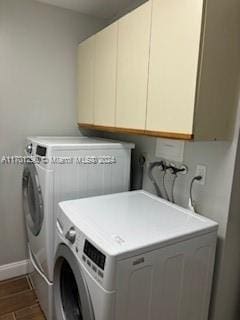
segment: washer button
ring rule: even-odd
[[[82,256],[82,260],[85,262],[86,262],[86,258],[83,254]]]
[[[95,265],[92,265],[92,270],[95,272],[97,272],[97,269]]]
[[[98,274],[102,279],[104,276],[104,275],[102,271],[100,270],[98,270]]]
[[[87,263],[89,267],[91,267],[91,263],[88,259],[87,262]]]

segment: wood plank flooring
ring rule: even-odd
[[[36,296],[28,276],[24,276],[9,280],[0,282],[0,320],[46,320],[41,310]]]

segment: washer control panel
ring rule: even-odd
[[[96,280],[99,280],[104,278],[104,272],[103,270],[98,268],[98,266],[85,255],[83,253],[82,257],[82,260],[87,267],[87,269],[90,269],[91,273],[93,273],[95,276],[96,279],[96,275],[98,279]]]
[[[85,240],[84,249],[84,254],[94,263],[101,269],[104,271],[105,266],[106,256],[93,245],[87,240]]]
[[[104,272],[106,261],[106,256],[93,245],[86,239],[84,243],[83,252],[81,258],[82,261],[87,269],[100,284],[103,284],[104,278]]]

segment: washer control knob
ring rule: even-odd
[[[76,239],[76,232],[74,228],[72,227],[71,227],[66,234],[65,237],[70,243],[74,244]]]
[[[26,152],[29,154],[33,153],[32,152],[33,147],[32,144],[30,144],[26,146]]]

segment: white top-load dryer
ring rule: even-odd
[[[133,191],[124,193],[70,201],[60,203],[61,210],[57,218],[56,248],[54,278],[54,298],[55,304],[54,319],[61,320],[157,320],[161,319],[168,320],[207,320],[214,263],[217,234],[217,224],[202,216],[194,214],[190,211],[182,208],[143,191]]]
[[[52,288],[54,253],[54,236],[58,203],[62,201],[66,200],[125,191],[129,190],[131,149],[135,146],[133,144],[116,141],[95,138],[81,137],[32,137],[27,139],[26,146],[26,161],[23,176],[23,204],[27,229],[29,252],[32,263],[35,271],[32,275],[32,277],[40,303],[48,319],[52,320]]]

